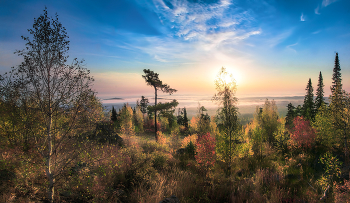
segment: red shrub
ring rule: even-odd
[[[196,146],[197,146],[196,151],[197,149],[197,155],[196,153],[195,158],[198,164],[205,169],[207,169],[215,164],[215,138],[212,138],[209,133],[206,134],[198,137],[198,138]]]
[[[314,140],[316,136],[316,130],[310,126],[310,121],[306,120],[303,120],[303,117],[299,117],[299,116],[295,118],[293,122],[294,126],[291,136],[292,141],[296,144],[296,147],[309,148],[311,147],[312,143],[314,143]]]

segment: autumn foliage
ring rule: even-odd
[[[300,118],[299,116],[295,118],[293,122],[294,126],[293,131],[291,135],[291,139],[294,145],[299,148],[310,148],[315,139],[316,135],[316,133],[315,129],[311,127],[310,122],[309,120],[304,120],[302,116]]]
[[[196,146],[197,148],[197,153],[195,156],[195,158],[197,162],[202,168],[207,169],[215,164],[215,145],[216,143],[215,138],[211,137],[209,132],[206,134],[198,137],[198,138]]]

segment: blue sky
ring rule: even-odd
[[[19,65],[22,59],[12,53],[17,49],[23,49],[25,44],[20,35],[29,36],[27,29],[31,27],[35,18],[39,17],[46,5],[49,15],[53,16],[57,12],[61,23],[66,27],[70,41],[70,58],[85,59],[85,67],[90,70],[95,79],[94,88],[101,98],[149,95],[153,95],[153,89],[145,84],[141,76],[144,68],[153,70],[158,73],[161,79],[172,87],[179,90],[177,94],[200,94],[211,95],[215,93],[214,80],[222,65],[237,79],[237,96],[267,96],[304,95],[307,82],[310,77],[316,90],[319,71],[323,73],[326,95],[329,95],[335,52],[339,52],[344,88],[350,92],[350,9],[350,0],[282,0],[158,0],[74,1],[48,1],[0,1],[0,74],[8,71],[11,66]]]

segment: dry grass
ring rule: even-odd
[[[305,192],[296,192],[289,188],[285,172],[295,168],[297,164],[295,159],[286,159],[282,162],[277,160],[272,148],[268,148],[265,158],[261,161],[256,161],[254,157],[240,158],[235,159],[232,175],[228,177],[225,172],[225,163],[217,162],[212,169],[203,177],[195,161],[186,156],[182,157],[175,155],[175,151],[184,144],[196,138],[193,136],[182,139],[177,135],[164,136],[166,141],[161,143],[155,142],[154,135],[128,136],[121,135],[124,140],[124,147],[110,144],[99,144],[95,142],[86,142],[81,144],[79,157],[62,172],[62,177],[57,179],[55,199],[59,202],[158,202],[167,197],[174,195],[178,197],[182,203],[199,202],[262,202],[305,201],[312,202],[317,199],[318,195],[305,184],[300,186],[299,190],[303,190]],[[46,178],[42,161],[33,150],[26,153],[22,152],[20,148],[7,148],[1,147],[0,173],[1,177],[0,192],[0,202],[35,202],[45,199],[45,190]],[[338,199],[345,197],[343,190],[340,186]],[[78,169],[72,174],[72,167]],[[299,159],[306,159],[300,155]],[[300,197],[293,197],[296,193]],[[87,164],[79,168],[83,163]],[[5,175],[10,178],[4,179]]]

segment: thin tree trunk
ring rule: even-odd
[[[157,102],[157,90],[155,86],[155,116],[154,114],[155,122],[155,138],[158,143],[157,128],[157,112],[156,108]]]
[[[53,144],[51,131],[52,119],[52,114],[50,114],[49,122],[47,127],[48,151],[46,159],[46,175],[49,181],[48,192],[48,198],[50,202],[54,202],[54,178],[53,174],[51,170],[51,164],[52,152]]]

